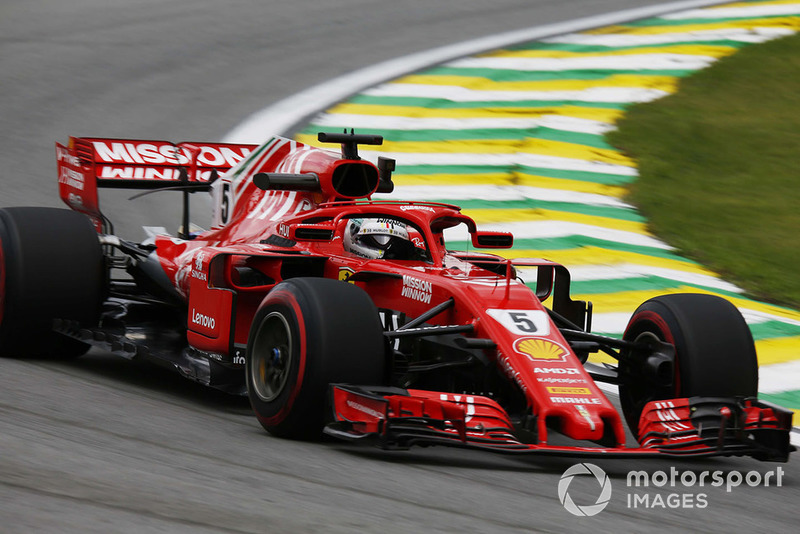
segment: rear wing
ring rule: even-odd
[[[187,206],[189,193],[209,190],[211,184],[219,174],[225,172],[248,156],[258,146],[247,144],[213,143],[183,143],[175,144],[164,141],[105,139],[98,138],[71,137],[68,146],[56,143],[59,192],[61,199],[73,209],[89,216],[99,232],[109,232],[111,224],[99,209],[98,188],[114,188],[147,190],[170,189],[183,191]],[[184,208],[184,220],[188,215]]]

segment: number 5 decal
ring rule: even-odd
[[[504,326],[508,330],[519,335],[528,335],[547,336],[550,332],[550,321],[546,312],[539,310],[515,310],[491,309],[486,311],[490,316]]]
[[[220,216],[221,224],[226,225],[229,220],[230,215],[231,199],[231,194],[230,193],[231,189],[229,181],[222,184],[222,196],[220,208]]]
[[[537,332],[536,324],[532,320],[527,317],[527,312],[509,312],[509,316],[517,328],[523,332],[532,334]]]

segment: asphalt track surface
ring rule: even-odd
[[[251,414],[247,402],[205,389],[159,369],[93,353],[74,362],[0,360],[0,532],[499,532],[794,531],[800,472],[796,462],[783,465],[782,485],[766,487],[674,487],[627,489],[625,482],[628,471],[712,470],[766,473],[779,467],[744,458],[695,461],[592,460],[611,476],[613,492],[609,506],[595,517],[575,518],[560,505],[556,490],[563,471],[579,460],[544,458],[518,459],[444,448],[392,453],[334,443],[295,443],[266,436]],[[646,5],[644,1],[505,1],[339,0],[286,2],[153,0],[5,0],[0,7],[0,169],[0,205],[61,205],[57,197],[53,143],[74,135],[185,140],[218,140],[248,116],[294,93],[363,66],[476,37]],[[141,238],[140,224],[176,225],[178,198],[167,195],[128,203],[123,195],[103,196],[105,209],[132,238]],[[600,488],[592,478],[578,477],[569,488],[577,504],[593,504]],[[675,504],[674,494],[695,508],[631,508],[626,499],[633,493]]]

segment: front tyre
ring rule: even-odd
[[[295,278],[280,283],[266,296],[254,317],[249,335],[246,363],[246,383],[251,404],[261,425],[272,434],[293,439],[314,439],[320,437],[324,422],[326,394],[330,383],[345,383],[380,386],[385,380],[385,344],[378,312],[367,293],[352,284],[321,278]]]
[[[624,339],[628,341],[645,341],[649,338],[669,343],[675,347],[675,373],[672,386],[658,387],[638,376],[636,371],[620,363],[620,375],[626,377],[619,389],[621,405],[630,428],[636,435],[641,412],[649,401],[695,396],[716,397],[756,397],[758,385],[758,365],[754,342],[749,328],[741,314],[735,306],[723,298],[704,294],[674,294],[655,297],[641,304],[634,313],[624,333]]]
[[[86,352],[90,346],[56,333],[52,329],[53,319],[64,319],[76,322],[83,326],[97,326],[105,288],[105,265],[101,246],[94,228],[86,216],[69,210],[37,207],[0,208],[0,356],[28,357],[33,356],[75,357]]]

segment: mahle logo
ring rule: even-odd
[[[561,503],[567,511],[576,516],[593,516],[601,512],[608,504],[610,500],[612,491],[610,479],[604,471],[599,467],[590,463],[580,463],[572,466],[565,471],[560,480],[558,486],[558,495]],[[594,476],[600,486],[600,492],[594,504],[581,506],[576,505],[568,491],[573,478],[577,476],[586,476],[584,475]]]

